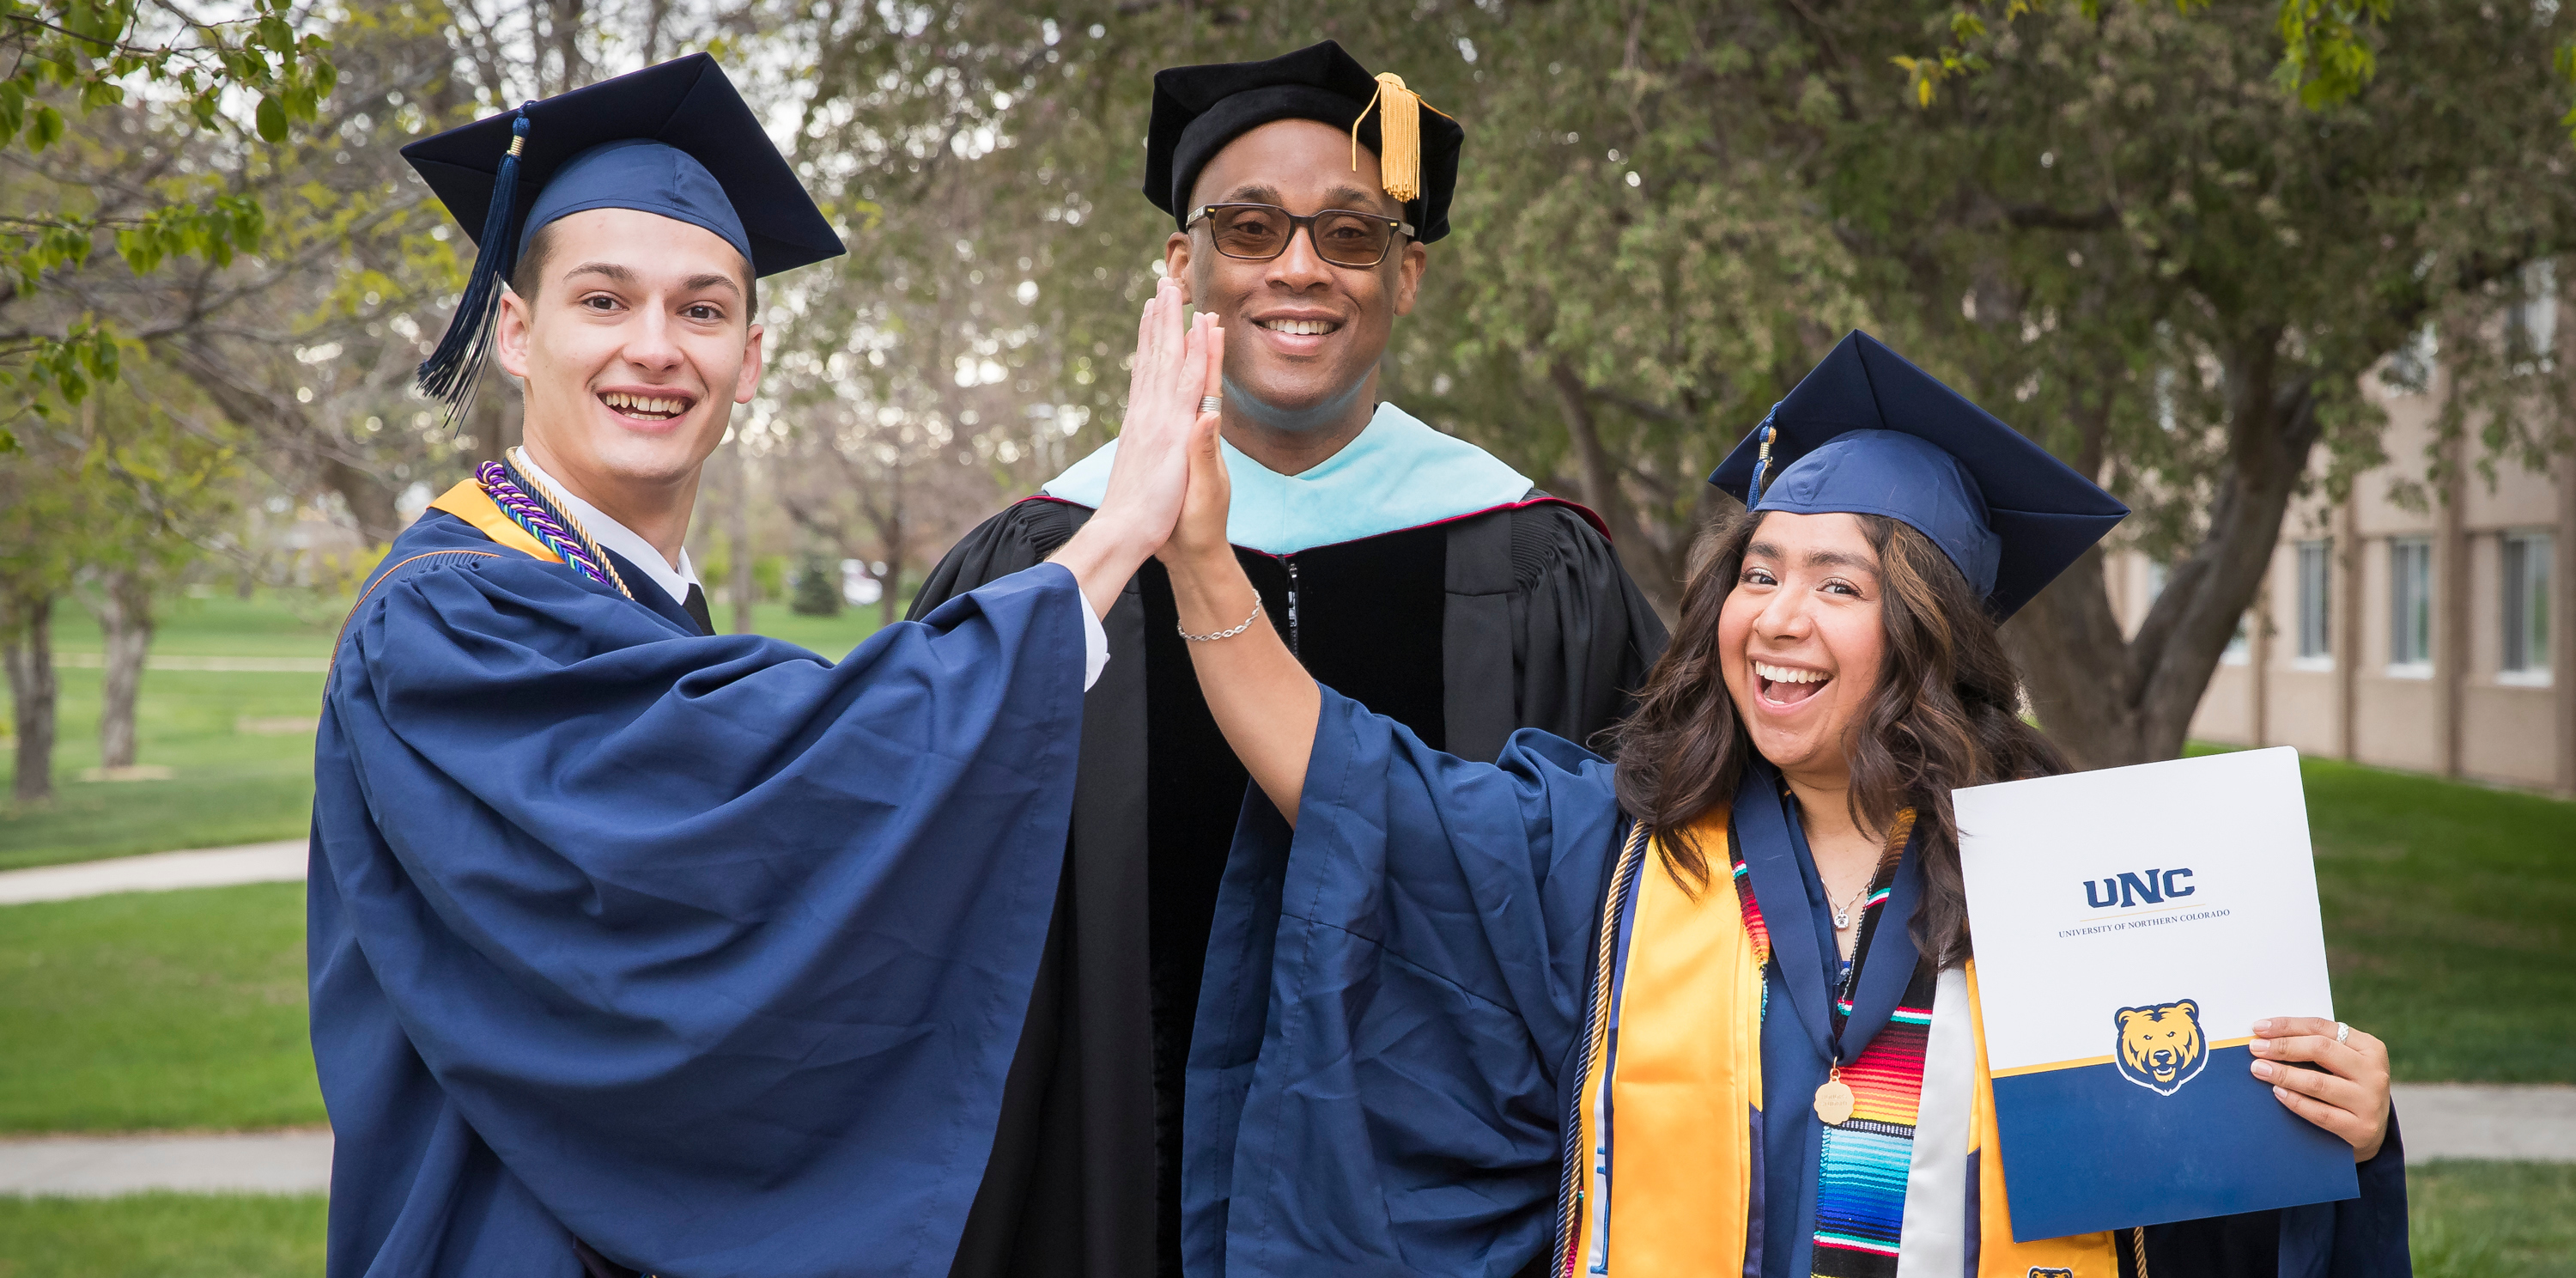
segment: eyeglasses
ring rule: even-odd
[[[1210,223],[1213,243],[1220,254],[1241,260],[1269,261],[1283,254],[1298,228],[1304,228],[1318,257],[1331,264],[1354,268],[1374,268],[1385,259],[1399,233],[1410,236],[1415,229],[1409,224],[1380,215],[1347,210],[1329,209],[1301,217],[1274,205],[1254,203],[1224,203],[1202,206],[1194,211],[1184,228],[1194,228],[1202,219]]]

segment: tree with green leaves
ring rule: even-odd
[[[258,0],[239,18],[206,18],[171,0],[0,0],[0,48],[10,59],[0,78],[0,154],[38,156],[65,139],[75,118],[111,108],[148,108],[206,136],[245,131],[272,143],[285,141],[294,122],[311,122],[336,78],[320,35],[295,31],[296,11],[284,0]],[[148,272],[170,257],[188,255],[223,263],[262,247],[266,222],[257,204],[240,196],[199,190],[169,191],[159,200],[113,207],[73,203],[47,208],[10,208],[0,226],[0,301],[42,291],[52,271],[85,266],[105,241],[133,272]],[[93,381],[113,374],[118,357],[114,329],[95,316],[73,313],[49,323],[0,332],[0,393],[14,392],[18,411],[45,413],[53,403],[77,404]],[[226,107],[245,99],[250,118],[238,120]],[[9,422],[0,418],[0,448],[10,441]]]
[[[1457,5],[1283,13],[1217,7],[842,9],[813,39],[812,155],[899,222],[927,204],[920,230],[867,244],[839,286],[875,306],[890,282],[951,309],[912,316],[808,310],[796,340],[886,352],[889,367],[961,330],[937,314],[1007,314],[1018,277],[1034,300],[1007,374],[1023,400],[1101,401],[1090,420],[1111,422],[1109,323],[1144,285],[1166,224],[1133,193],[1151,69],[1178,62],[1266,56],[1330,34],[1468,124],[1467,169],[1452,224],[1390,354],[1385,393],[1605,514],[1640,584],[1669,605],[1696,531],[1725,504],[1701,477],[1845,328],[1864,325],[2120,492],[2141,512],[2117,543],[2174,563],[2171,583],[2133,634],[2116,625],[2099,572],[2069,574],[2013,625],[2040,715],[2073,755],[2093,766],[2173,755],[2219,655],[2253,597],[2291,497],[2321,483],[2336,491],[2379,458],[2380,423],[2360,379],[2430,326],[2444,329],[2450,424],[2526,461],[2567,445],[2564,387],[2478,336],[2575,231],[2566,107],[2576,18],[2552,3],[2277,6],[1793,3]]]

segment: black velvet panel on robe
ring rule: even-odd
[[[1007,1087],[993,1153],[952,1274],[957,1278],[1120,1278],[1179,1274],[1178,1209],[1184,1069],[1216,894],[1247,780],[1200,697],[1165,573],[1149,561],[1105,620],[1112,660],[1086,699],[1080,777],[1063,887]],[[1491,759],[1516,728],[1533,725],[1582,742],[1613,723],[1666,641],[1663,626],[1619,567],[1607,541],[1570,505],[1542,502],[1279,556],[1237,549],[1271,623],[1319,681],[1406,725],[1437,749]],[[1034,498],[998,514],[961,541],[934,571],[911,610],[916,618],[953,596],[1041,561],[1072,536],[1088,509]]]

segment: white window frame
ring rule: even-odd
[[[2388,542],[2389,630],[2389,658],[2385,673],[2392,678],[2428,679],[2434,674],[2434,599],[2436,588],[2431,537],[2391,537]]]
[[[2297,670],[2328,671],[2334,669],[2332,604],[2333,586],[2333,543],[2331,538],[2305,540],[2296,544],[2296,655],[2291,666]]]
[[[2497,683],[2510,686],[2549,687],[2553,678],[2553,575],[2556,550],[2552,534],[2541,530],[2515,530],[2500,536],[2499,661]]]

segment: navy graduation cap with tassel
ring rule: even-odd
[[[1926,535],[1956,565],[1998,620],[2011,616],[2129,513],[2127,507],[2037,444],[1863,332],[1853,331],[1772,410],[1711,474],[1708,481],[1758,511],[1873,514],[1898,519]]]
[[[416,376],[420,390],[441,403],[451,424],[470,403],[491,352],[493,321],[505,283],[528,239],[556,218],[595,208],[633,208],[701,226],[733,244],[759,278],[839,255],[845,247],[714,59],[702,52],[540,101],[411,143],[401,152],[463,228],[474,229],[478,255],[451,324]]]

